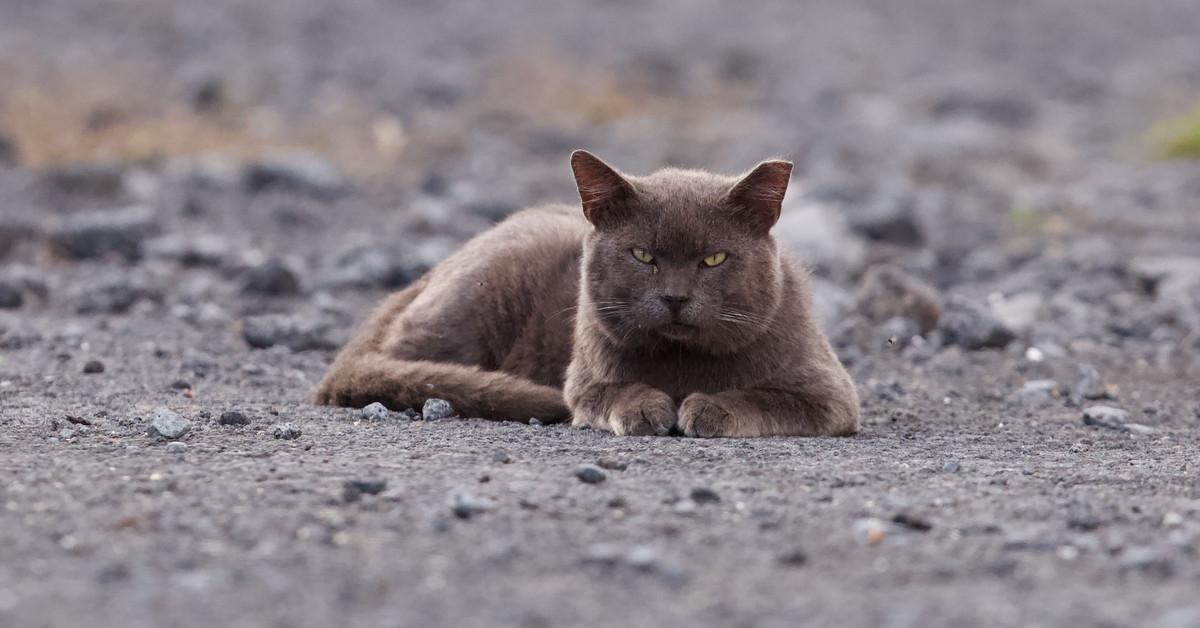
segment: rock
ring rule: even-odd
[[[136,303],[149,295],[148,291],[137,281],[123,273],[111,273],[85,284],[79,293],[76,310],[80,314],[120,314],[126,312]]]
[[[429,269],[429,265],[412,259],[407,247],[396,246],[395,243],[380,243],[354,249],[339,257],[330,268],[320,273],[317,282],[319,286],[327,288],[379,288],[393,290],[403,288],[420,277]]]
[[[349,502],[357,501],[363,494],[376,495],[384,491],[387,486],[387,481],[383,479],[373,478],[358,478],[349,480],[343,482],[343,497],[344,501]]]
[[[942,471],[946,473],[956,473],[961,470],[961,466],[959,462],[952,460],[945,462],[942,467]]]
[[[244,413],[234,410],[222,412],[218,420],[218,424],[230,426],[243,426],[248,425],[251,421]]]
[[[846,224],[843,212],[831,205],[802,197],[788,197],[784,201],[784,207],[774,231],[778,238],[800,254],[804,262],[836,279],[840,279],[856,273],[861,269],[866,255],[866,247],[862,240],[855,235]]]
[[[459,519],[470,519],[479,514],[491,511],[494,507],[494,503],[490,500],[480,499],[468,493],[460,491],[452,491],[448,499],[451,511]]]
[[[698,504],[710,504],[720,502],[720,495],[714,490],[707,487],[697,487],[692,489],[689,495],[691,499]]]
[[[302,430],[296,424],[289,422],[275,425],[272,432],[275,439],[290,440],[294,440],[302,437]]]
[[[182,454],[187,452],[188,446],[186,443],[178,441],[172,441],[167,444],[165,449],[168,453],[175,454]]]
[[[332,199],[344,195],[349,189],[348,182],[337,168],[329,162],[315,155],[300,152],[278,155],[256,162],[247,164],[243,173],[243,184],[250,193],[257,193],[267,190],[284,190],[308,195],[324,199]]]
[[[1036,113],[1036,109],[1031,101],[1014,93],[983,93],[973,90],[956,89],[940,95],[929,104],[929,111],[938,118],[961,117],[969,117],[988,123],[1015,129],[1027,127],[1032,121]]]
[[[24,303],[24,296],[23,291],[17,283],[6,278],[0,278],[0,309],[16,309],[21,307]]]
[[[1138,425],[1128,423],[1129,413],[1123,409],[1102,405],[1094,405],[1085,409],[1083,413],[1083,421],[1086,425],[1121,431],[1138,431],[1146,426],[1139,426],[1139,428],[1130,429],[1129,425]]]
[[[1034,326],[1043,307],[1045,300],[1042,295],[1030,292],[1026,292],[991,301],[990,310],[1002,324],[1009,329],[1021,332],[1028,331]]]
[[[154,410],[154,415],[148,430],[148,434],[169,440],[178,440],[189,432],[191,428],[191,423],[170,409],[164,408],[158,408]]]
[[[1010,404],[1030,409],[1047,406],[1053,403],[1058,392],[1058,383],[1053,380],[1033,380],[1027,382],[1019,389],[1011,394],[1008,399]]]
[[[298,274],[283,260],[278,258],[271,258],[261,264],[246,269],[242,274],[242,292],[246,294],[257,294],[269,296],[288,296],[298,294],[301,286]]]
[[[178,234],[170,234],[148,240],[144,245],[144,252],[147,258],[172,261],[186,267],[220,267],[229,254],[229,247],[224,239],[217,235],[204,235],[191,237]]]
[[[606,566],[615,566],[620,560],[622,555],[621,546],[611,543],[594,543],[586,546],[582,562]]]
[[[86,374],[97,374],[105,372],[105,366],[100,360],[88,360],[83,367],[82,372]]]
[[[857,292],[857,311],[875,324],[882,323],[895,317],[907,318],[916,322],[923,333],[928,333],[937,327],[941,318],[942,302],[938,291],[931,285],[890,264],[878,264],[870,268],[863,277]]]
[[[582,482],[588,484],[596,484],[604,482],[607,478],[607,473],[597,466],[589,464],[583,464],[575,468],[574,473],[577,478]]]
[[[777,559],[778,563],[783,566],[793,568],[804,566],[808,561],[808,554],[801,549],[794,548],[780,554]]]
[[[113,161],[77,163],[51,168],[43,173],[43,183],[54,190],[74,195],[93,197],[115,197],[124,191],[125,169],[120,163]]]
[[[695,515],[698,509],[698,505],[697,502],[691,499],[682,499],[675,502],[672,509],[677,515],[688,517]]]
[[[382,422],[388,420],[391,414],[387,407],[379,402],[374,402],[360,409],[360,416],[365,420],[375,422]]]
[[[120,257],[130,261],[137,261],[142,257],[143,243],[159,229],[155,214],[152,209],[142,206],[134,206],[123,209],[83,212],[69,217],[49,234],[49,241],[56,253],[73,260]]]
[[[1071,390],[1071,396],[1075,401],[1105,399],[1108,393],[1103,380],[1099,372],[1094,366],[1084,363],[1078,363],[1075,368],[1075,380]]]
[[[186,380],[180,379],[174,379],[169,385],[169,389],[177,391],[182,391],[191,389],[192,387],[191,383]]]
[[[532,427],[539,427],[543,425],[542,421],[536,418],[531,418],[527,422],[528,425]]]
[[[508,451],[502,449],[498,449],[493,452],[492,459],[492,463],[507,464],[511,462],[512,458]]]
[[[623,471],[627,469],[627,464],[623,461],[617,459],[607,458],[602,458],[597,460],[596,465],[603,469],[618,471]]]
[[[400,410],[400,415],[406,420],[413,421],[417,421],[422,419],[421,413],[412,408],[407,408],[401,411]]]
[[[1186,301],[1200,288],[1200,260],[1193,256],[1140,257],[1130,261],[1130,270],[1140,282],[1144,291],[1160,299],[1178,299]]]
[[[1117,568],[1124,572],[1134,571],[1161,578],[1166,578],[1174,575],[1176,568],[1174,561],[1174,557],[1179,554],[1177,549],[1166,546],[1138,546],[1129,548],[1123,551],[1117,561]]]
[[[435,421],[452,418],[456,416],[456,412],[450,403],[444,399],[432,398],[425,401],[422,410],[422,418],[426,421]]]
[[[918,532],[927,532],[931,530],[933,526],[927,520],[908,513],[898,513],[891,518],[892,522],[906,529]]]
[[[904,247],[921,247],[925,241],[925,231],[916,214],[916,207],[920,197],[907,190],[884,190],[870,203],[850,219],[849,228],[854,232],[871,241],[892,244]]]
[[[997,349],[1006,347],[1015,338],[1014,333],[985,309],[961,297],[953,297],[946,302],[940,326],[947,344],[957,345],[967,350]]]
[[[339,343],[330,337],[332,326],[330,322],[297,315],[269,314],[250,317],[243,321],[243,337],[251,347],[261,349],[279,345],[287,347],[293,351],[320,350],[337,349]]]

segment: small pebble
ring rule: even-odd
[[[246,415],[239,411],[231,410],[222,413],[217,422],[222,425],[239,426],[244,426],[249,424],[250,420]]]
[[[691,500],[699,504],[708,504],[720,502],[720,495],[714,490],[707,487],[696,487],[691,490],[690,495]]]
[[[625,562],[636,569],[644,571],[650,571],[655,567],[659,559],[658,551],[653,547],[646,545],[637,545],[631,549],[626,553],[624,558]]]
[[[390,412],[381,402],[374,402],[360,409],[360,415],[364,420],[376,422],[384,421],[389,418]]]
[[[177,440],[189,432],[191,428],[191,423],[176,413],[166,408],[157,408],[148,431],[150,435],[172,440]]]
[[[618,471],[623,471],[627,469],[627,465],[624,461],[607,458],[601,458],[596,463],[596,465],[604,469]]]
[[[597,466],[589,464],[584,464],[577,467],[574,471],[575,476],[582,482],[589,484],[597,484],[603,482],[607,479],[607,473]]]
[[[299,439],[302,434],[301,429],[293,423],[287,422],[275,426],[273,430],[273,435],[275,439],[292,440]]]
[[[512,461],[511,455],[505,449],[498,449],[493,453],[492,460],[494,463],[507,464]]]
[[[100,360],[88,360],[83,367],[83,373],[88,374],[97,374],[105,372],[105,366]]]
[[[942,467],[942,471],[946,473],[956,473],[960,471],[961,467],[960,463],[954,460],[950,460],[945,462]]]
[[[178,441],[171,441],[166,446],[166,452],[174,454],[182,454],[187,452],[188,446],[186,443]]]
[[[808,562],[808,554],[801,549],[795,548],[778,555],[778,562],[782,565],[788,567],[800,567],[804,565]]]
[[[357,478],[348,480],[343,483],[343,497],[344,501],[349,502],[357,501],[363,494],[376,495],[384,491],[387,486],[387,481],[383,479],[373,478]]]
[[[675,513],[682,516],[691,516],[695,514],[698,507],[697,502],[691,499],[683,499],[676,502],[673,507]]]
[[[422,410],[422,418],[426,421],[436,421],[444,419],[448,419],[456,416],[455,410],[449,402],[442,399],[433,398],[426,400]]]
[[[1118,408],[1102,405],[1095,405],[1085,409],[1083,413],[1083,421],[1085,425],[1104,428],[1119,431],[1137,431],[1137,429],[1130,429],[1128,422],[1129,412]]]
[[[170,384],[170,388],[174,390],[186,390],[192,388],[191,383],[183,379],[179,379],[174,381]]]
[[[856,521],[854,525],[854,532],[856,537],[862,542],[868,545],[876,545],[882,542],[886,538],[889,527],[887,523],[877,518],[864,518]]]
[[[536,418],[530,418],[528,421],[528,425],[534,427],[538,427],[543,425],[542,421]]]

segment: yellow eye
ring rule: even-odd
[[[703,265],[710,267],[714,267],[723,263],[727,259],[727,254],[723,252],[719,253],[716,253],[703,259]]]
[[[650,264],[654,261],[654,257],[645,250],[639,248],[631,249],[631,254],[639,261],[646,264]]]

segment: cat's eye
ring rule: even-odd
[[[653,263],[654,259],[653,255],[652,255],[643,249],[638,248],[634,248],[630,250],[634,258],[643,263],[648,264]]]
[[[727,254],[723,252],[719,252],[703,258],[703,265],[709,267],[714,267],[723,263],[727,258]]]

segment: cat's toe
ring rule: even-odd
[[[679,419],[680,427],[684,435],[689,437],[710,438],[731,435],[733,416],[708,395],[694,394],[684,400],[680,408]]]
[[[613,432],[619,435],[644,436],[652,435],[666,436],[676,422],[676,409],[670,398],[664,394],[660,393],[656,395],[650,395],[622,409],[613,417],[612,424]]]

